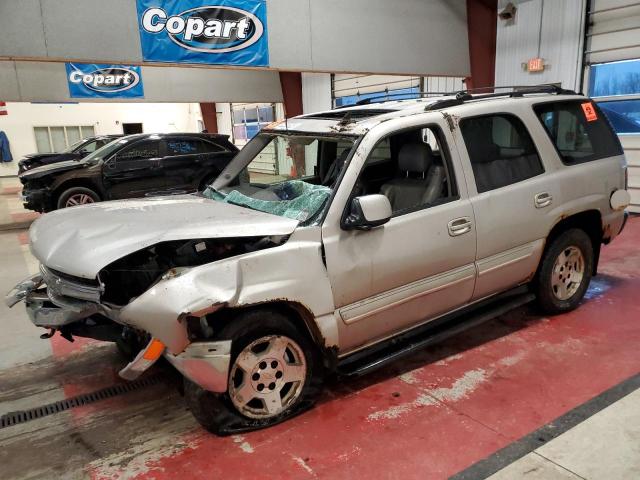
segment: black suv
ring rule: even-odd
[[[140,134],[127,136],[113,141],[100,149],[79,160],[66,161],[31,169],[19,175],[23,188],[23,198],[25,208],[41,212],[46,212],[61,208],[106,200],[141,197],[154,195],[191,192],[204,189],[226,166],[238,151],[226,135],[208,134],[174,133],[170,134]]]
[[[85,138],[73,144],[67,149],[61,152],[41,153],[31,154],[27,155],[18,162],[18,173],[22,173],[30,169],[67,160],[71,160],[80,159],[94,152],[114,140],[124,135],[100,135]]]

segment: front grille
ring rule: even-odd
[[[102,290],[97,281],[94,282],[65,274],[61,274],[42,265],[40,267],[44,282],[47,286],[50,298],[61,297],[66,297],[99,303]],[[93,284],[87,284],[88,282]]]

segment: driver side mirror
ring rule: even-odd
[[[380,194],[373,194],[352,198],[349,215],[343,221],[341,225],[343,229],[348,230],[354,229],[367,230],[380,226],[388,222],[392,215],[392,208],[387,196]]]

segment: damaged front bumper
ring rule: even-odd
[[[93,298],[89,288],[80,285],[81,293],[75,292],[78,296],[86,298],[87,300],[71,298],[65,295],[70,288],[77,287],[67,282],[62,282],[43,268],[42,271],[24,280],[14,287],[5,297],[5,302],[9,308],[24,300],[27,313],[33,324],[39,327],[56,329],[89,317],[99,312],[99,304],[88,301]]]
[[[4,299],[9,308],[24,300],[28,316],[34,325],[45,328],[57,329],[89,317],[97,313],[101,313],[108,317],[113,317],[117,313],[105,309],[101,304],[90,301],[94,299],[94,291],[86,286],[61,282],[47,270],[43,269],[41,273],[32,276],[16,285]],[[151,367],[162,354],[180,373],[207,391],[221,393],[227,390],[231,351],[231,341],[199,341],[188,344],[181,353],[173,354],[159,339],[153,338],[137,357],[119,372],[121,377],[128,380],[134,380]],[[74,296],[83,296],[87,300],[71,298],[66,295],[72,288]]]

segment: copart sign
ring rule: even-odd
[[[136,66],[93,64],[66,63],[66,68],[69,90],[71,98],[143,98],[144,94],[140,67]]]
[[[210,4],[184,0],[137,0],[137,6],[142,52],[144,61],[176,63],[193,63],[258,66],[269,66],[266,24],[266,0],[211,0]]]

